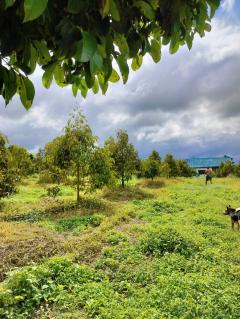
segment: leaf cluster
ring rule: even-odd
[[[144,55],[149,54],[156,63],[161,59],[161,45],[168,45],[171,54],[175,53],[185,43],[190,50],[195,35],[204,36],[205,32],[211,30],[210,22],[221,0],[192,0],[186,1],[150,0],[39,0],[3,0],[0,4],[0,91],[7,105],[14,95],[18,93],[22,103],[27,110],[31,107],[35,92],[33,84],[28,77],[36,70],[38,64],[44,71],[42,79],[44,87],[49,88],[53,80],[61,87],[71,85],[75,97],[79,91],[84,98],[90,88],[96,94],[100,89],[104,95],[108,88],[109,82],[117,82],[120,78],[113,65],[117,64],[124,83],[128,80],[130,63],[133,71],[140,69]]]

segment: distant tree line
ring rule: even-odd
[[[36,155],[32,154],[24,148],[16,145],[9,145],[7,139],[4,135],[0,134],[0,198],[10,195],[16,191],[16,183],[26,176],[37,173],[39,177],[39,183],[59,184],[64,183],[75,185],[77,193],[77,201],[80,201],[80,192],[86,192],[93,191],[104,186],[108,186],[120,183],[123,188],[134,174],[139,178],[147,178],[152,180],[160,176],[168,178],[181,176],[186,177],[194,176],[194,172],[185,160],[176,160],[171,154],[168,154],[162,159],[157,151],[153,150],[149,156],[145,159],[140,159],[134,145],[129,142],[129,137],[127,132],[123,130],[118,130],[115,137],[109,137],[101,148],[97,143],[98,138],[94,136],[92,131],[85,118],[80,110],[75,110],[71,115],[63,131],[62,135],[55,138],[38,151]],[[221,164],[216,176],[227,176],[232,173],[240,177],[240,164],[234,165],[231,161]]]

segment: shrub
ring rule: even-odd
[[[106,238],[106,242],[112,245],[116,245],[120,243],[120,242],[124,242],[127,241],[127,237],[124,233],[117,231],[112,231],[110,232],[109,232]]]
[[[11,319],[15,318],[20,319],[28,319],[35,309],[40,306],[40,303],[56,301],[58,295],[62,292],[67,296],[67,291],[72,289],[76,285],[92,282],[99,282],[104,279],[104,275],[87,266],[79,266],[73,263],[68,259],[64,257],[54,257],[40,266],[26,267],[19,271],[12,274],[10,278],[2,286],[0,292],[0,319]]]
[[[166,228],[166,229],[151,230],[147,232],[146,236],[142,238],[140,245],[142,252],[148,255],[163,255],[166,253],[178,253],[187,257],[193,254],[198,250],[196,245],[189,239],[184,237],[179,233],[175,230]]]
[[[53,186],[48,188],[47,189],[47,194],[49,197],[53,197],[54,198],[59,195],[61,190],[59,186]]]

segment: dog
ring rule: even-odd
[[[231,218],[232,228],[234,231],[234,224],[237,223],[238,227],[238,232],[240,229],[240,208],[236,208],[236,209],[233,208],[229,205],[228,207],[227,205],[224,215],[229,215]]]

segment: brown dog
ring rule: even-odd
[[[240,230],[240,208],[235,208],[237,209],[232,208],[229,204],[229,206],[227,206],[224,214],[227,215],[229,215],[231,218],[232,228],[234,231],[234,225],[236,222],[238,226],[238,230]]]

